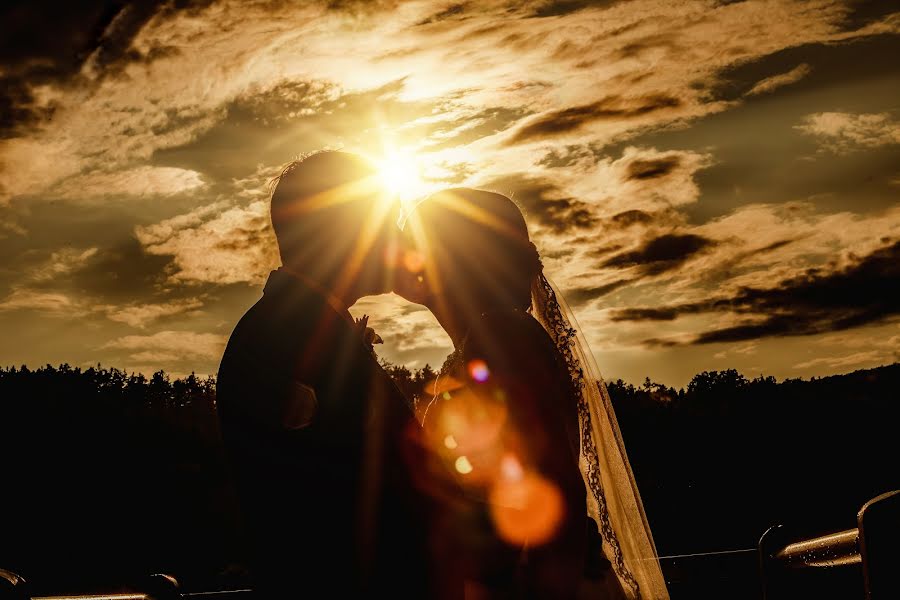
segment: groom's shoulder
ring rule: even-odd
[[[231,339],[239,342],[260,343],[276,348],[281,345],[275,341],[287,340],[300,341],[312,335],[316,329],[327,329],[328,334],[335,335],[339,334],[337,319],[322,307],[322,303],[313,298],[301,296],[292,299],[268,294],[262,297],[241,317],[231,335]]]
[[[304,345],[306,330],[302,313],[273,305],[270,299],[264,296],[248,309],[238,321],[230,335],[219,367],[219,379],[227,381],[229,374],[239,374],[241,378],[258,378],[269,377],[274,372],[282,372],[290,362],[290,355],[298,353]]]
[[[302,394],[303,406],[309,405],[308,397],[313,399],[319,410],[333,411],[334,398],[355,394],[354,389],[365,390],[366,386],[357,380],[362,376],[357,369],[364,362],[347,352],[350,345],[349,325],[339,326],[334,318],[328,327],[316,327],[323,324],[323,314],[308,314],[296,306],[286,306],[263,297],[241,317],[229,338],[219,367],[218,376],[222,406],[231,407],[232,414],[259,413],[271,409],[279,414],[296,403],[298,393]]]
[[[289,371],[294,375],[311,380],[322,379],[340,369],[340,379],[351,380],[366,375],[359,370],[371,373],[371,366],[365,349],[352,325],[328,306],[326,302],[300,298],[288,299],[267,294],[254,304],[240,319],[229,338],[220,368],[229,368],[248,373],[249,377],[256,377],[254,373],[273,372],[285,374]]]

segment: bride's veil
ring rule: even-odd
[[[603,549],[629,600],[667,600],[669,596],[640,496],[626,453],[623,440],[608,392],[584,337],[579,334],[574,316],[549,280],[541,273],[532,285],[532,314],[550,335],[565,361],[577,395],[580,437],[579,465],[588,491],[588,513],[596,522],[603,541]]]

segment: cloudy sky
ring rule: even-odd
[[[565,292],[606,376],[640,383],[645,376],[680,387],[697,371],[735,367],[752,376],[809,377],[892,363],[900,356],[900,66],[900,14],[893,2],[836,0],[661,1],[495,0],[477,2],[325,0],[317,2],[20,2],[0,11],[0,365],[57,363],[110,365],[129,370],[214,373],[227,337],[277,262],[268,216],[268,180],[292,157],[321,148],[342,148],[378,159],[391,149],[413,155],[427,187],[468,185],[507,193],[523,207],[549,274]],[[380,352],[394,362],[440,364],[450,344],[428,313],[391,295],[362,301],[353,312],[368,312],[386,343]]]

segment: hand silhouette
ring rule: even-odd
[[[383,339],[370,327],[368,327],[368,322],[369,316],[365,314],[360,318],[355,319],[355,323],[365,344],[371,347],[375,344],[383,344]]]

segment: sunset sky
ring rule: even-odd
[[[227,337],[278,261],[268,217],[268,182],[291,158],[320,148],[344,148],[379,160],[394,152],[414,160],[424,182],[418,192],[463,185],[506,193],[522,206],[549,276],[564,290],[606,377],[683,386],[697,371],[735,367],[749,376],[810,377],[893,363],[900,355],[900,15],[895,2],[836,1],[491,0],[482,2],[333,0],[314,2],[13,2],[0,12],[0,365],[96,364],[143,372],[215,373]],[[395,363],[439,365],[451,348],[429,312],[389,295],[357,304],[386,342],[378,352]]]

